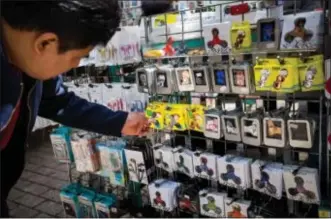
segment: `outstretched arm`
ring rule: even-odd
[[[118,111],[114,112],[106,107],[98,104],[89,102],[86,100],[76,96],[73,92],[68,92],[63,88],[61,75],[59,77],[43,82],[43,95],[39,110],[39,115],[43,117],[47,118],[68,126],[102,134],[116,136],[121,136],[123,128],[128,116],[128,112]]]

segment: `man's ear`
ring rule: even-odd
[[[52,51],[53,52],[57,52],[58,48],[58,38],[56,34],[52,33],[44,33],[37,36],[34,42],[34,49],[37,54],[41,54],[43,53]]]

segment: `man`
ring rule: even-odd
[[[92,103],[78,97],[73,93],[66,92],[63,88],[60,74],[76,67],[81,59],[86,56],[93,47],[99,44],[106,44],[114,34],[119,25],[120,19],[120,11],[117,0],[74,0],[22,1],[1,1],[1,63],[0,86],[0,135],[1,157],[1,217],[8,217],[6,201],[9,192],[20,176],[24,167],[25,146],[30,132],[34,124],[37,115],[51,119],[65,125],[107,135],[119,136],[124,135],[143,135],[147,128],[148,124],[147,120],[142,113],[114,112],[103,106]],[[153,13],[151,5],[157,6],[157,2],[145,3],[147,16]],[[158,13],[162,11],[160,7],[156,7]]]

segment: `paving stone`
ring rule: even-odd
[[[27,163],[29,163],[37,165],[42,165],[44,163],[44,159],[39,157],[31,156],[32,157],[27,157]]]
[[[14,188],[9,192],[8,199],[9,200],[10,200],[14,201],[19,198],[23,196],[24,194],[25,196],[25,193]]]
[[[21,218],[31,218],[36,216],[39,212],[33,209],[22,206],[20,206],[16,208],[11,211],[10,210],[10,214],[12,217]]]
[[[58,214],[55,216],[58,218],[66,218],[66,216],[64,210],[63,210]]]
[[[58,164],[55,168],[55,169],[60,171],[67,172],[68,170],[68,164]]]
[[[30,171],[25,170],[22,174],[21,177],[23,179],[29,180],[34,178],[39,175],[35,173]]]
[[[15,209],[15,208],[19,207],[18,204],[15,203],[11,201],[7,200],[7,205],[9,210]]]
[[[60,194],[59,190],[50,190],[40,195],[41,196],[45,198],[56,202],[61,203]]]
[[[62,210],[63,212],[63,208],[61,204],[51,201],[46,201],[34,208],[44,213],[54,216],[58,215]]]
[[[35,174],[34,177],[30,177],[29,180],[36,183],[44,185],[47,185],[47,183],[49,179],[49,177],[38,174]]]
[[[53,218],[53,217],[47,214],[43,213],[39,214],[34,218]]]
[[[46,167],[40,167],[34,170],[34,172],[35,172],[45,176],[49,176],[54,174],[55,172],[56,174],[56,170]]]
[[[67,181],[69,178],[68,172],[66,172],[56,171],[55,173],[50,176],[58,179]]]
[[[31,183],[31,184],[27,186],[22,189],[21,190],[25,192],[31,193],[35,195],[39,195],[44,193],[49,190],[49,188],[42,185],[37,184],[35,183]]]
[[[16,198],[16,202],[25,206],[30,207],[34,207],[36,206],[45,200],[46,199],[42,198],[29,194],[25,194],[25,195],[17,199]]]
[[[48,179],[47,183],[45,185],[49,186],[47,187],[51,187],[51,188],[60,190],[61,188],[67,184],[68,184],[68,181],[60,180],[52,178],[50,179]]]
[[[16,188],[22,190],[26,187],[30,185],[32,183],[23,179],[21,179],[15,184],[14,188]]]
[[[28,163],[25,165],[25,170],[34,171],[39,168],[39,165]]]

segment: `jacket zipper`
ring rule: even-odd
[[[21,88],[20,95],[18,100],[14,109],[11,113],[11,114],[7,122],[0,130],[0,132],[4,130],[8,125],[10,122],[12,118],[12,117],[16,111],[17,110],[17,106],[18,106],[21,100],[23,93],[24,88],[24,84],[21,82],[20,84]]]
[[[27,129],[27,132],[25,140],[25,144],[28,148],[29,146],[27,142],[29,134],[29,128],[31,120],[31,108],[29,104],[30,100],[30,97],[32,92],[36,85],[36,81],[35,83],[31,89],[29,90],[27,100],[27,105],[29,113],[29,117]]]

